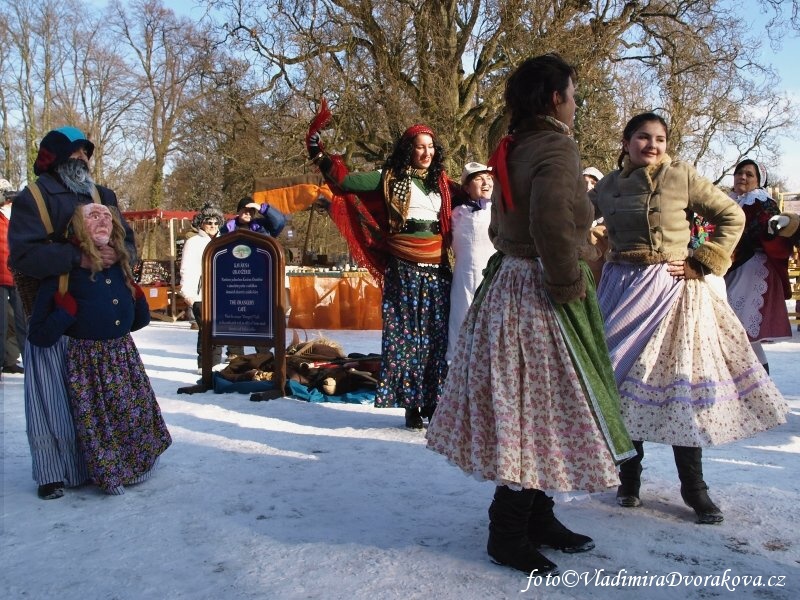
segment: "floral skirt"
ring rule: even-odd
[[[620,332],[619,322],[643,323],[650,315],[663,315],[652,331],[632,341],[621,335],[609,337],[609,346],[619,385],[624,420],[631,438],[680,446],[707,447],[746,438],[785,422],[787,404],[753,352],[743,327],[724,298],[712,291],[708,283],[701,280],[677,281],[667,274],[665,265],[640,265],[606,264],[600,295],[600,304],[605,314],[607,331]],[[629,364],[630,353],[614,351],[625,346],[642,348]]]
[[[461,332],[442,396],[427,433],[427,445],[476,478],[514,487],[533,488],[564,492],[577,491],[601,491],[618,484],[614,462],[593,414],[580,378],[573,365],[554,309],[544,289],[541,266],[535,260],[505,256],[479,307],[473,303]]]
[[[120,338],[108,340],[89,340],[70,338],[67,350],[67,388],[77,435],[85,457],[90,477],[105,493],[116,494],[122,493],[123,487],[146,479],[160,456],[171,443],[171,439],[137,349],[130,334]]]
[[[382,360],[375,402],[375,407],[423,408],[429,415],[435,407],[447,374],[446,358],[451,272],[448,266],[426,266],[391,258],[384,276],[383,301]]]

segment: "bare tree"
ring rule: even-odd
[[[177,17],[174,12],[164,7],[160,0],[133,0],[128,11],[117,1],[111,5],[110,27],[125,40],[134,57],[143,92],[141,107],[147,122],[148,150],[152,153],[153,165],[149,196],[150,206],[154,208],[163,206],[163,179],[168,156],[174,151],[176,138],[176,127],[181,117],[195,99],[194,85],[199,78],[207,57],[207,52],[203,39],[192,22],[185,18]]]
[[[6,81],[10,80],[11,70],[11,46],[10,33],[6,16],[0,13],[0,153],[2,153],[2,163],[0,163],[0,175],[10,181],[14,181],[15,162],[12,150],[13,138],[9,113],[11,106],[7,91]]]
[[[9,108],[19,115],[27,156],[27,179],[33,178],[32,165],[36,155],[38,138],[53,126],[51,113],[54,79],[62,64],[61,47],[59,43],[59,4],[54,0],[8,0],[4,10],[11,47],[14,53],[14,74],[9,77],[9,86],[14,92],[15,103],[9,102]]]
[[[95,179],[105,183],[108,178],[107,168],[117,169],[131,157],[125,149],[125,142],[137,129],[135,110],[143,95],[136,74],[123,58],[123,45],[103,26],[103,16],[79,11],[69,17],[70,26],[65,39],[65,60],[57,81],[55,105],[67,123],[81,123],[95,146],[93,166]]]
[[[235,51],[252,56],[270,91],[289,90],[306,101],[293,116],[299,124],[285,129],[296,136],[320,96],[325,94],[335,107],[337,144],[357,163],[381,160],[393,138],[414,120],[425,120],[439,132],[454,159],[451,169],[470,157],[485,158],[502,128],[502,85],[507,73],[526,57],[555,49],[579,68],[579,92],[588,100],[577,120],[578,141],[587,159],[610,168],[622,123],[635,110],[659,107],[674,121],[675,147],[695,163],[716,158],[710,150],[731,143],[730,136],[746,131],[743,122],[757,115],[769,115],[758,144],[762,147],[787,116],[785,99],[758,93],[771,83],[749,78],[759,69],[750,53],[758,40],[746,39],[729,5],[713,0],[555,0],[551,2],[480,0],[371,0],[257,0],[245,3],[234,0],[210,0],[209,5],[226,12],[222,29]],[[749,109],[734,113],[735,104],[743,102]],[[643,90],[639,98],[628,92],[632,87]]]

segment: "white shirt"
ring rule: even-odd
[[[476,211],[468,205],[462,205],[453,209],[451,218],[452,246],[455,258],[451,291],[451,300],[448,330],[448,346],[446,357],[448,361],[453,359],[460,329],[474,296],[475,291],[483,278],[482,272],[495,249],[490,240],[488,232],[491,215],[491,202],[482,200],[481,205],[486,207]]]
[[[202,301],[201,277],[202,275],[202,262],[203,252],[212,239],[206,232],[201,229],[197,234],[186,240],[183,250],[180,269],[181,283],[181,294],[190,305],[196,302]]]

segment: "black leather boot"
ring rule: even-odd
[[[38,497],[45,500],[62,498],[64,495],[64,483],[59,481],[45,484],[38,486],[37,493]]]
[[[616,497],[618,505],[625,507],[637,507],[641,505],[641,501],[639,497],[642,467],[641,464],[644,454],[642,441],[632,441],[637,455],[621,463],[619,472],[620,484],[618,488]]]
[[[418,407],[411,408],[405,408],[405,427],[412,429],[423,429],[423,420]]]
[[[537,490],[525,490],[515,491],[505,486],[497,486],[493,501],[489,509],[489,537],[486,551],[496,564],[505,565],[529,574],[533,572],[538,575],[557,574],[557,566],[538,551],[528,537],[528,526],[531,509]]]
[[[698,524],[716,524],[722,522],[724,517],[721,511],[710,498],[707,493],[708,487],[703,479],[702,464],[702,448],[673,446],[673,451],[681,485],[681,496],[685,503],[696,512]]]
[[[528,536],[531,542],[537,547],[546,546],[560,550],[566,553],[576,553],[588,551],[595,547],[595,543],[590,537],[572,532],[557,519],[553,511],[554,503],[553,499],[540,490],[536,490],[533,502],[528,527]]]

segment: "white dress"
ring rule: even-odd
[[[455,263],[451,290],[448,338],[448,346],[446,356],[448,363],[453,359],[461,327],[474,296],[475,291],[483,278],[482,272],[495,249],[489,238],[488,231],[491,215],[491,202],[480,201],[482,208],[478,211],[467,205],[461,205],[453,209],[451,218],[452,246],[455,257]]]

